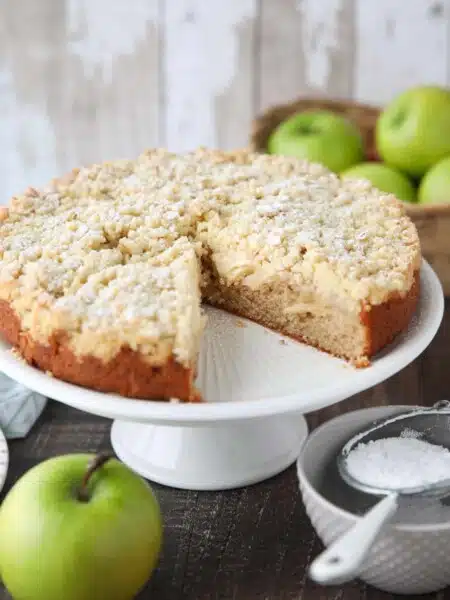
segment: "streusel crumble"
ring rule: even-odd
[[[196,397],[193,385],[198,350],[204,324],[201,308],[202,299],[338,355],[363,364],[408,324],[417,300],[421,254],[416,229],[397,200],[359,181],[343,181],[320,166],[287,158],[241,152],[229,153],[202,149],[179,156],[162,150],[146,151],[135,160],[115,161],[76,170],[39,191],[32,189],[13,199],[0,218],[0,328],[27,360],[65,380],[133,397],[191,400]]]

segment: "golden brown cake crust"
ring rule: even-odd
[[[30,364],[50,373],[59,379],[98,391],[116,393],[123,396],[139,399],[166,399],[171,397],[188,402],[200,401],[200,398],[193,385],[194,373],[192,369],[185,368],[172,358],[159,367],[153,367],[143,360],[138,352],[124,348],[110,361],[106,363],[95,357],[77,358],[64,339],[64,335],[53,335],[50,345],[46,346],[35,341],[26,333],[22,331],[20,321],[7,302],[0,300],[0,331],[10,344],[19,350],[21,356]]]
[[[361,312],[361,319],[366,331],[367,357],[373,356],[383,348],[394,340],[396,336],[407,328],[417,307],[420,293],[420,272],[415,272],[413,284],[407,295],[403,297],[397,295],[393,295],[389,302],[380,305],[368,307]]]

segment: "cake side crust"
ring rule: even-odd
[[[392,295],[391,299],[387,302],[382,304],[363,308],[360,317],[366,332],[366,353],[368,357],[373,356],[393,341],[396,336],[407,329],[410,323],[418,304],[420,293],[420,272],[416,271],[414,275],[413,283],[411,288],[406,296]]]
[[[106,393],[115,393],[125,397],[146,400],[168,400],[173,398],[186,402],[200,402],[200,396],[194,386],[195,369],[185,367],[171,357],[162,366],[151,366],[140,353],[124,347],[112,360],[105,362],[93,356],[78,358],[70,348],[63,334],[52,336],[49,345],[44,345],[32,339],[30,335],[22,330],[20,320],[7,302],[0,300],[0,332],[9,343],[16,349],[27,363],[53,375],[57,378],[73,384]]]

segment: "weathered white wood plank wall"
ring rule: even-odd
[[[301,94],[320,94],[337,97],[352,97],[380,105],[406,87],[421,83],[450,84],[450,0],[219,0],[0,0],[0,164],[1,202],[30,184],[36,185],[78,164],[119,156],[133,156],[146,146],[163,145],[175,150],[185,150],[201,144],[229,148],[246,144],[251,117],[274,103],[289,100]]]

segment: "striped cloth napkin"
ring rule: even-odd
[[[22,438],[26,436],[42,412],[47,402],[46,398],[16,382],[0,372],[0,427],[7,439]]]

